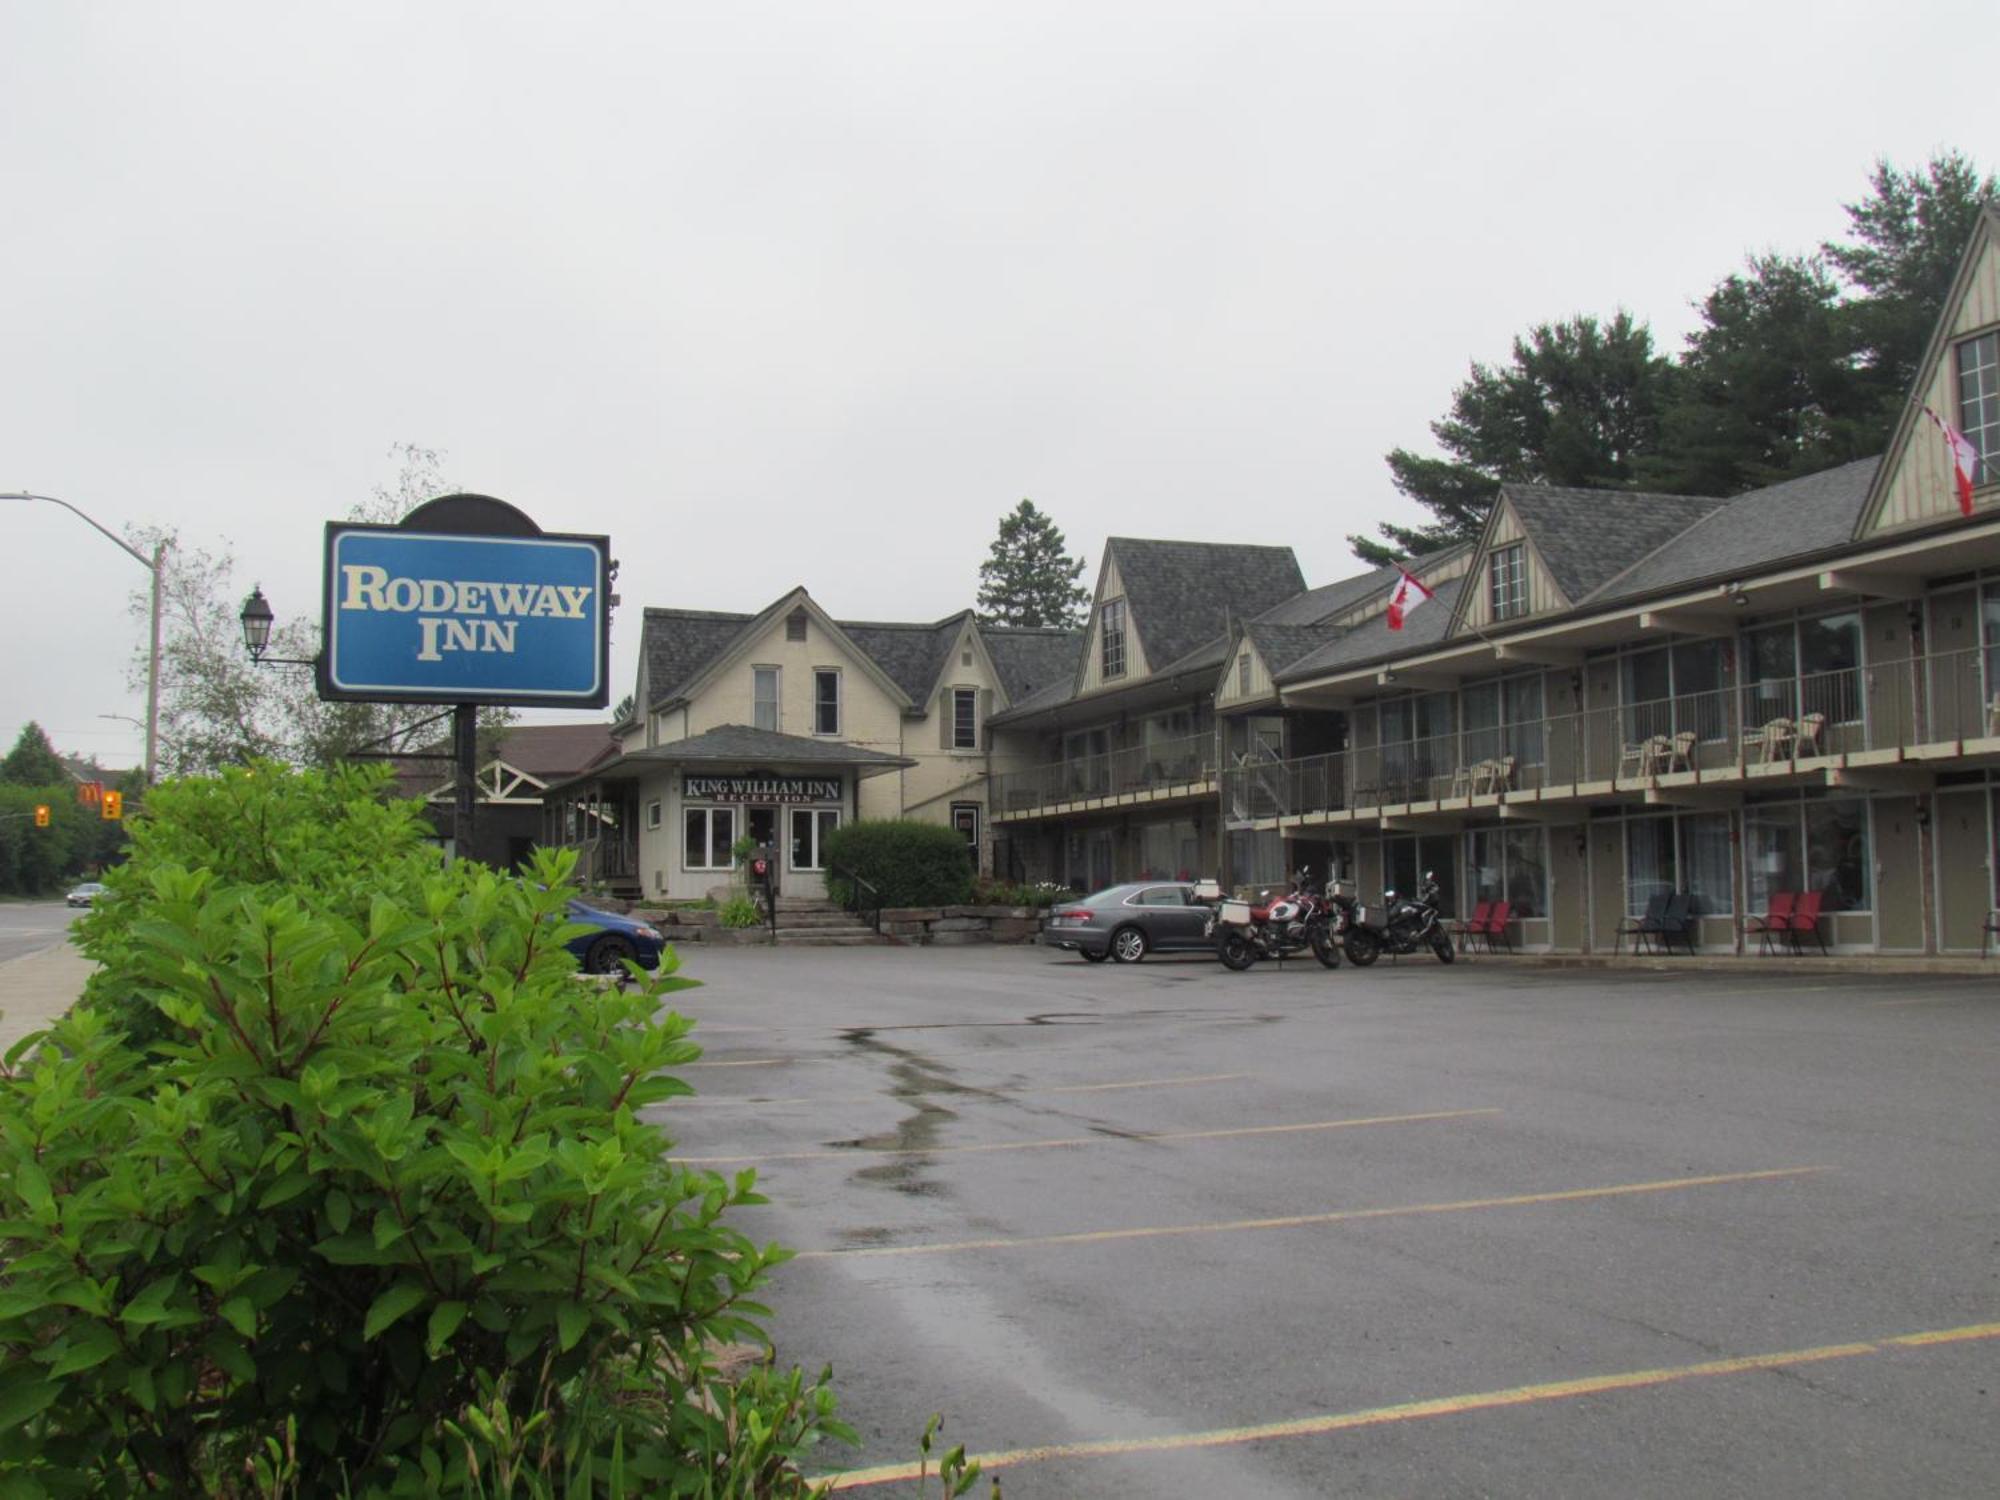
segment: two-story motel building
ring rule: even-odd
[[[1883,456],[1725,499],[1506,485],[1476,543],[1411,564],[1435,596],[1392,631],[1384,613],[1395,568],[1308,590],[1288,548],[1110,538],[1084,632],[993,630],[968,614],[927,625],[836,625],[799,590],[754,617],[648,610],[635,717],[619,730],[623,754],[562,803],[571,833],[629,845],[629,877],[646,896],[673,897],[713,883],[739,833],[770,834],[803,884],[815,882],[814,832],[845,816],[908,815],[955,823],[996,873],[1092,888],[1118,879],[1216,873],[1232,884],[1274,882],[1302,863],[1344,874],[1370,893],[1435,869],[1454,909],[1505,898],[1522,947],[1609,952],[1623,923],[1665,889],[1693,899],[1704,952],[1733,952],[1775,892],[1818,890],[1836,951],[1982,952],[1996,898],[1995,770],[2000,768],[2000,212],[1988,211],[1968,248],[1906,409]],[[1927,410],[1963,433],[1976,452],[1969,514],[1962,510],[1951,451]]]

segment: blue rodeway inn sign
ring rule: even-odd
[[[347,700],[602,708],[608,701],[608,538],[534,533],[531,522],[510,529],[529,534],[467,533],[452,521],[527,518],[502,502],[462,495],[457,513],[415,514],[399,527],[330,522],[327,531],[321,696]],[[466,503],[476,500],[493,509],[473,511]]]

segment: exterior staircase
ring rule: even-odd
[[[780,895],[777,900],[776,942],[781,946],[856,946],[889,944],[891,940],[875,931],[866,920],[829,901]]]

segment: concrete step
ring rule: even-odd
[[[890,939],[877,934],[865,926],[854,930],[834,929],[787,929],[781,925],[777,933],[777,944],[783,946],[877,946],[889,943]]]
[[[789,911],[780,906],[778,913],[778,923],[781,928],[790,927],[798,928],[843,927],[868,924],[850,913],[843,911]]]

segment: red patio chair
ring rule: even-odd
[[[1504,900],[1493,902],[1485,925],[1481,932],[1489,952],[1495,951],[1496,940],[1505,945],[1509,953],[1513,952],[1508,926],[1511,921],[1511,902]]]
[[[1812,890],[1800,894],[1793,910],[1787,929],[1794,950],[1802,952],[1802,936],[1808,934],[1814,937],[1823,955],[1828,951],[1819,926],[1824,892]]]
[[[1785,934],[1789,937],[1791,920],[1798,894],[1790,891],[1775,891],[1769,894],[1766,913],[1745,915],[1744,932],[1746,937],[1754,932],[1760,937],[1760,952],[1772,952],[1774,934]]]
[[[1473,939],[1482,933],[1490,917],[1493,901],[1480,901],[1475,906],[1470,916],[1450,923],[1449,930],[1459,950],[1464,951]]]

